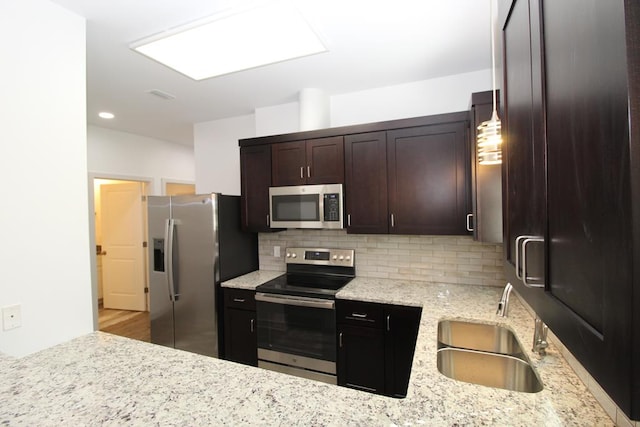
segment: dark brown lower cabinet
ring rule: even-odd
[[[257,366],[258,362],[257,357],[257,349],[255,295],[255,291],[227,288],[224,291],[224,355],[226,360],[228,360],[253,366]]]
[[[405,397],[409,381],[421,313],[421,308],[354,301],[337,300],[336,304],[337,310],[338,346],[337,376],[339,385],[379,394],[395,397]]]

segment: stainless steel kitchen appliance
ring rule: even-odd
[[[256,270],[258,265],[257,234],[244,232],[240,228],[240,197],[215,194],[148,197],[149,281],[150,299],[151,342],[162,345],[218,358],[222,340],[218,333],[219,286],[219,282]]]
[[[286,273],[256,288],[257,331],[259,367],[326,382],[336,384],[336,327],[335,294],[355,276],[355,251],[347,249],[286,248]]]
[[[275,187],[269,187],[270,215],[270,228],[301,228],[324,229],[343,229],[343,191],[342,184],[324,184],[322,185],[310,185]]]

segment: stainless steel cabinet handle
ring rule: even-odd
[[[544,243],[544,238],[538,237],[530,237],[523,240],[522,247],[522,281],[525,286],[529,288],[543,288],[545,287],[544,283],[540,283],[532,284],[527,281],[528,277],[527,272],[527,263],[526,248],[529,243],[534,242],[540,243]]]
[[[390,315],[387,315],[386,321],[386,325],[387,331],[390,331]]]
[[[391,227],[395,227],[394,215],[392,212],[391,217]]]
[[[251,319],[250,322],[250,330],[253,334],[254,330],[254,319]]]
[[[351,216],[349,213],[347,216],[347,224],[350,228],[351,224]]]
[[[360,314],[362,313],[352,313],[352,316],[356,318],[367,318],[368,315],[366,313]]]
[[[471,232],[475,230],[474,229],[471,225],[471,218],[474,216],[473,213],[471,213],[466,215],[466,227],[467,231]]]
[[[307,177],[309,178],[311,177],[310,172],[310,166],[307,166]]]
[[[538,236],[526,235],[521,235],[516,238],[515,241],[516,250],[515,263],[516,277],[522,281],[521,267],[520,256],[520,244],[522,240],[536,237]]]
[[[303,179],[304,179],[304,167],[300,167],[300,178]]]
[[[343,346],[343,334],[341,331],[339,334],[339,347],[342,348]]]
[[[244,303],[245,301],[245,299],[238,298],[234,298],[233,301],[235,302]]]

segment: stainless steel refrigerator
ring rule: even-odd
[[[151,337],[153,343],[187,351],[216,357],[220,356],[221,340],[219,332],[221,299],[219,283],[258,269],[257,234],[240,231],[240,196],[214,195],[148,196],[149,277]]]

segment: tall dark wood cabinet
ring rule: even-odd
[[[387,132],[388,189],[390,220],[390,232],[396,234],[442,234],[447,235],[468,234],[466,227],[466,216],[470,211],[469,202],[469,157],[467,132],[468,121],[460,121],[391,131]]]
[[[608,2],[575,0],[517,0],[502,3],[504,47],[505,214],[506,272],[508,278],[554,332],[630,419],[640,419],[640,319],[640,165],[640,105],[638,89],[640,84],[640,6],[636,0],[617,0]],[[520,266],[527,265],[518,271],[513,266],[517,254]],[[533,288],[527,288],[517,275],[524,278]],[[536,236],[530,239],[517,237],[527,235]]]
[[[286,142],[272,144],[272,181],[274,186],[337,183],[344,183],[344,149],[342,136],[335,136],[302,141]]]
[[[241,223],[243,230],[258,232],[271,231],[269,227],[269,202],[268,193],[271,182],[271,147],[268,145],[257,145],[240,147],[241,191]]]
[[[346,202],[347,228],[348,233],[365,233],[374,234],[381,233],[385,234],[389,232],[388,202],[387,189],[387,158],[386,131],[368,133],[345,136],[345,198]]]

